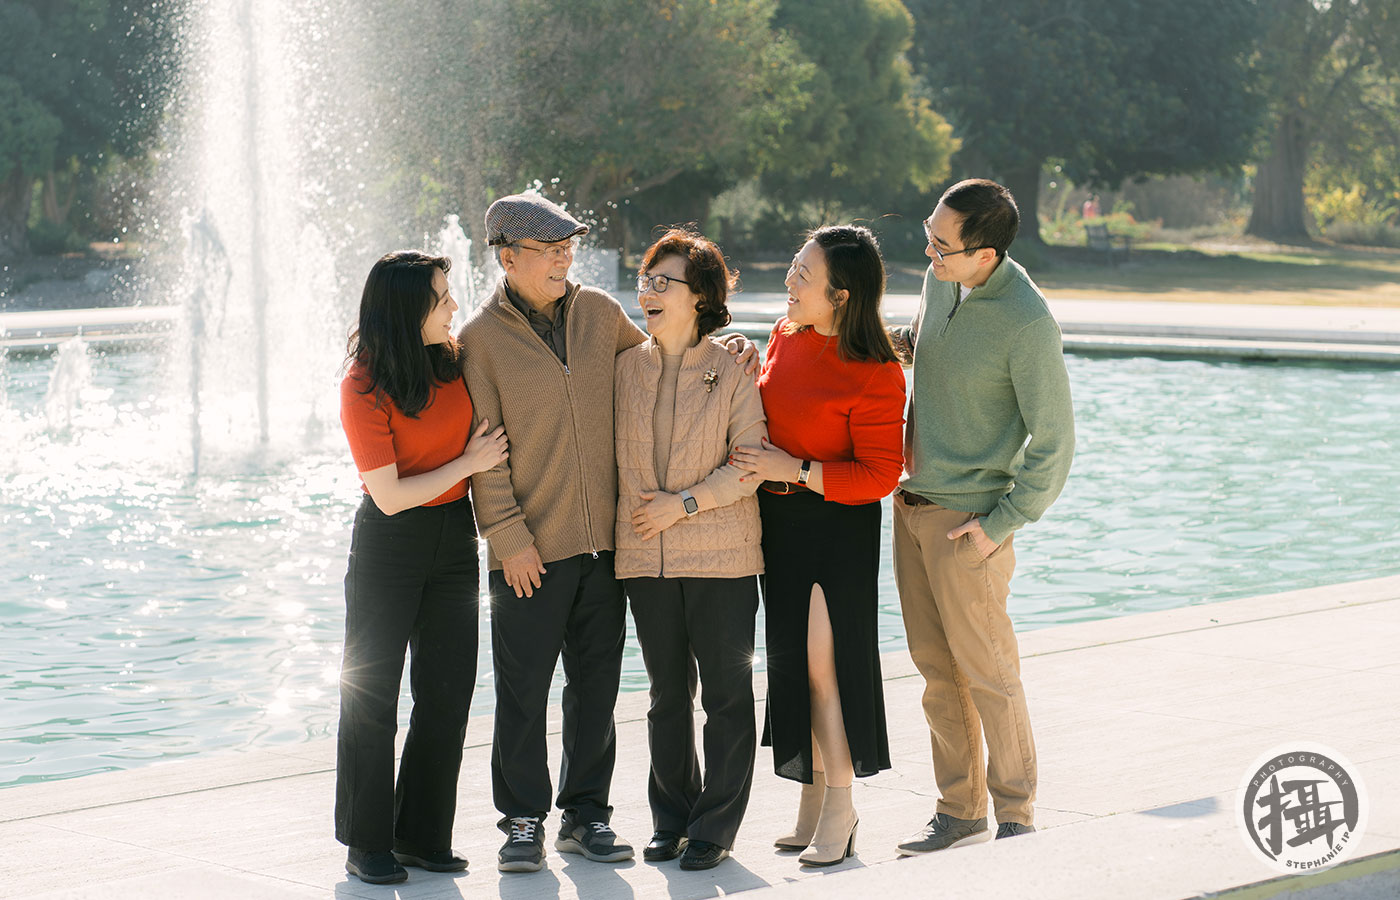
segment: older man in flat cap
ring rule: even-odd
[[[613,717],[625,631],[623,586],[614,578],[613,541],[617,485],[613,421],[614,357],[646,338],[610,294],[566,280],[579,239],[589,228],[537,193],[501,197],[486,212],[486,232],[505,274],[492,295],[461,329],[465,374],[476,416],[505,426],[511,442],[511,459],[473,477],[474,507],[480,534],[487,540],[496,702],[492,760],[493,794],[507,839],[498,856],[498,868],[505,872],[537,871],[544,865],[543,821],[550,807],[551,784],[547,765],[546,716],[553,673],[561,652],[564,666],[562,767],[556,805],[564,812],[555,848],[605,863],[631,859],[634,850],[611,831],[609,795],[616,745]],[[754,353],[743,347],[740,362]]]

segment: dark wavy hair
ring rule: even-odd
[[[399,250],[383,255],[371,268],[362,293],[357,327],[350,335],[347,352],[347,364],[363,366],[368,375],[368,386],[362,393],[381,391],[405,414],[414,419],[431,402],[436,385],[461,379],[460,348],[455,338],[441,344],[423,345],[422,326],[438,300],[432,285],[435,270],[446,274],[452,265],[450,259],[413,250]]]
[[[691,290],[698,298],[696,305],[699,335],[703,337],[730,323],[731,316],[727,308],[727,295],[737,285],[737,272],[729,269],[718,246],[697,232],[688,228],[671,228],[649,247],[642,260],[638,274],[644,274],[659,261],[668,256],[681,256],[685,261],[685,278]]]
[[[891,362],[898,360],[881,316],[881,303],[886,284],[886,274],[876,237],[870,229],[862,226],[838,226],[819,227],[807,234],[806,239],[814,242],[822,249],[827,265],[827,296],[835,308],[834,324],[838,338],[838,351],[843,358],[855,361]],[[837,303],[836,296],[840,290],[848,291],[845,302]]]

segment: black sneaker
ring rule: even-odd
[[[539,817],[507,817],[500,820],[497,826],[509,836],[498,854],[498,870],[502,872],[533,872],[541,870],[544,863],[544,836]]]
[[[555,845],[557,851],[580,854],[593,861],[602,862],[618,862],[633,858],[634,852],[631,846],[618,838],[606,822],[574,823],[565,819]]]
[[[348,852],[345,866],[347,873],[354,875],[364,882],[372,884],[387,884],[404,882],[408,876],[407,872],[397,861],[389,850],[372,851],[351,847]]]
[[[943,813],[937,813],[920,832],[896,846],[901,855],[918,855],[984,841],[989,838],[986,817],[969,820],[956,818]]]
[[[999,824],[996,835],[996,839],[1000,839],[1012,837],[1035,832],[1036,830],[1034,826],[1009,821]]]

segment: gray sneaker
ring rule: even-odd
[[[1009,821],[999,824],[996,834],[996,839],[1000,839],[1012,837],[1035,832],[1036,830],[1034,826]]]
[[[498,821],[498,827],[508,835],[507,840],[498,853],[498,870],[502,872],[533,872],[541,870],[544,863],[544,836],[540,818],[534,817],[507,817]]]
[[[943,813],[937,813],[921,831],[898,845],[897,849],[901,855],[913,855],[924,854],[959,846],[982,842],[990,838],[986,817],[970,820],[956,818]]]
[[[617,862],[632,859],[634,854],[632,846],[621,840],[606,822],[577,823],[565,821],[555,842],[556,849],[563,852],[580,854],[593,861],[602,862]]]

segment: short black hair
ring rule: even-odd
[[[1017,236],[1020,221],[1019,210],[1011,193],[1006,187],[988,179],[977,178],[960,181],[946,190],[940,200],[943,205],[962,215],[960,237],[965,247],[972,248],[990,247],[996,250],[999,257],[1003,257]]]

